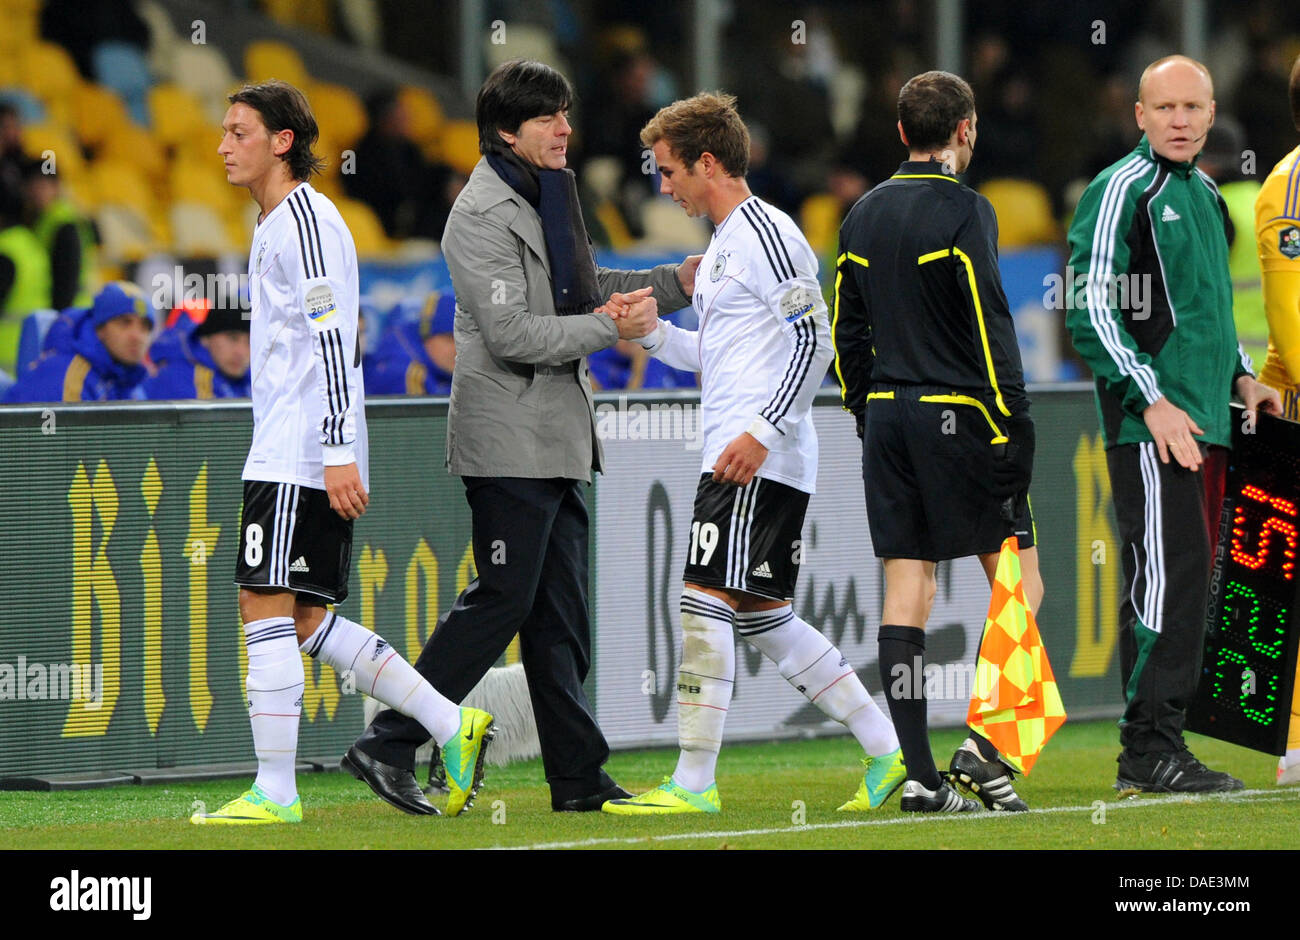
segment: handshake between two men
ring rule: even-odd
[[[605,313],[616,321],[620,340],[634,340],[644,338],[654,331],[658,324],[657,300],[652,296],[653,288],[648,286],[628,293],[613,292],[606,302],[593,312]],[[695,275],[704,255],[698,254],[686,257],[677,268],[676,274],[685,294],[689,297],[694,293]]]

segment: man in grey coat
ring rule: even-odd
[[[561,74],[539,62],[516,60],[497,67],[481,88],[475,105],[482,158],[451,210],[442,243],[457,298],[455,329],[457,356],[450,399],[447,465],[464,480],[471,509],[476,577],[441,620],[414,666],[441,693],[457,703],[476,685],[518,632],[554,811],[597,811],[604,801],[627,795],[602,768],[610,752],[582,688],[591,661],[588,604],[588,520],[583,489],[602,462],[585,355],[649,333],[657,324],[658,305],[669,311],[688,306],[700,257],[639,272],[598,269],[587,240],[572,172],[565,169],[572,88]],[[436,812],[420,792],[413,775],[414,753],[430,736],[419,723],[391,710],[380,713],[347,755],[379,796],[408,813]],[[611,297],[618,301],[618,318],[603,307]]]

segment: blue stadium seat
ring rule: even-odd
[[[66,308],[51,322],[45,334],[42,350],[42,354],[48,353],[73,352],[76,338],[75,328],[79,319],[87,312],[87,308]]]
[[[51,325],[60,316],[57,311],[51,309],[35,310],[23,319],[20,330],[15,370],[21,375],[32,363],[39,359],[44,347],[44,341]]]
[[[47,118],[46,108],[41,101],[24,89],[12,86],[0,88],[0,101],[12,105],[18,111],[21,123],[25,125],[44,124]]]
[[[109,40],[96,47],[93,54],[93,66],[96,79],[117,93],[126,104],[133,120],[142,127],[150,127],[147,93],[153,82],[145,59],[138,49],[128,44]]]

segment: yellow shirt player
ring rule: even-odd
[[[1278,390],[1282,396],[1283,417],[1300,421],[1300,147],[1296,147],[1277,164],[1264,182],[1255,205],[1256,239],[1261,268],[1269,338],[1266,361],[1258,377],[1261,382]],[[1300,784],[1300,672],[1298,668],[1296,688],[1293,695],[1287,749],[1279,765],[1277,784]],[[1300,58],[1296,58],[1291,71],[1289,89],[1294,124],[1300,131]]]

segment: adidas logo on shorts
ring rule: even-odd
[[[772,578],[773,576],[769,565],[767,561],[764,561],[751,572],[751,576],[758,577]]]
[[[301,556],[293,562],[289,569],[290,573],[310,573],[310,569],[305,560],[305,556]]]
[[[373,663],[389,645],[383,638],[377,638],[373,650],[371,658]]]

